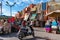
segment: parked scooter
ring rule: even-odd
[[[27,25],[25,26],[19,27],[21,28],[18,33],[18,38],[21,40],[25,37],[31,35],[34,37],[35,37],[33,28],[31,28],[33,27],[29,25],[28,27]]]

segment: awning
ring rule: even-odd
[[[60,10],[55,10],[57,11],[53,11],[51,12],[46,14],[45,16],[53,15],[54,16],[53,14],[57,14],[56,17],[59,13],[60,15]]]
[[[36,11],[36,7],[37,8],[35,5],[32,9],[31,7],[31,11]]]

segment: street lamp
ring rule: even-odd
[[[11,6],[7,0],[6,2],[7,4],[6,5],[10,7],[10,15],[12,18],[12,8],[16,3],[15,1]]]
[[[1,8],[1,14],[0,15],[2,15],[2,1],[4,0],[1,0],[0,6]]]

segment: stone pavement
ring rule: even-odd
[[[23,40],[60,40],[60,34],[50,33],[45,32],[45,29],[43,28],[34,28],[35,32],[35,38],[33,38],[32,36],[28,36]],[[8,35],[10,36],[6,35],[2,35],[2,37],[0,34],[0,40],[20,40],[16,37],[16,33],[11,33],[13,34]]]
[[[6,38],[0,37],[0,40],[19,40],[19,39],[15,37],[11,37],[10,39],[10,37],[8,38],[4,37]]]
[[[36,36],[49,39],[52,40],[60,40],[60,34],[50,33],[45,32],[45,29],[43,28],[34,28],[35,32],[35,36]]]

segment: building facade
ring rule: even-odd
[[[52,1],[48,2],[47,7],[48,5],[47,9],[47,13],[45,14],[48,18],[48,16],[51,17],[55,17],[58,21],[58,17],[60,17],[59,14],[60,16],[60,0],[50,0]]]

